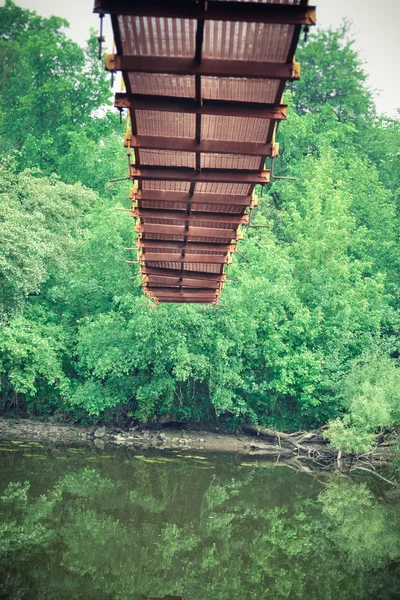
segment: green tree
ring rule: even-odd
[[[317,123],[323,126],[324,120],[329,113],[328,108],[340,123],[352,123],[355,132],[362,134],[373,121],[375,110],[371,93],[366,85],[367,78],[362,66],[362,62],[353,47],[351,25],[350,21],[344,21],[338,30],[320,30],[316,33],[311,35],[305,44],[300,45],[298,57],[301,63],[302,73],[301,79],[294,84],[295,107],[298,114],[303,115],[310,113],[322,118],[317,118]]]
[[[0,295],[0,319],[4,320],[8,316],[22,311],[26,297],[30,295],[39,294],[42,285],[49,278],[51,273],[56,271],[59,277],[66,277],[71,265],[71,257],[73,250],[85,233],[85,216],[90,206],[95,203],[95,195],[80,185],[68,186],[63,183],[54,175],[49,178],[39,177],[37,171],[28,171],[18,174],[2,165],[0,169],[0,220],[2,224],[0,236],[0,242],[2,250],[0,261],[1,290]]]
[[[111,93],[107,85],[102,65],[96,58],[96,39],[92,37],[85,52],[61,30],[69,25],[65,20],[57,17],[43,18],[30,11],[22,9],[10,0],[6,0],[5,5],[0,8],[0,79],[3,83],[0,104],[0,137],[2,154],[16,151],[20,165],[24,167],[39,167],[46,175],[56,171],[61,157],[68,154],[71,144],[71,133],[87,128],[88,121],[95,120],[92,114],[108,103]]]

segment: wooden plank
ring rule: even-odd
[[[146,249],[172,249],[179,250],[177,249],[194,250],[202,250],[210,252],[221,252],[226,253],[234,251],[236,246],[233,244],[222,243],[218,244],[195,242],[183,242],[145,239],[141,238],[137,240],[137,246]]]
[[[152,209],[139,208],[131,211],[132,217],[136,218],[145,219],[174,220],[187,222],[191,223],[196,222],[209,222],[231,224],[237,225],[242,224],[248,224],[249,220],[249,215],[240,215],[228,213],[224,214],[223,213],[197,212],[188,214],[184,211]]]
[[[187,278],[166,278],[150,276],[151,277],[145,276],[144,282],[150,285],[161,287],[168,287],[177,286],[193,288],[195,287],[203,289],[215,290],[219,289],[222,284],[219,282],[208,281],[194,280]]]
[[[147,296],[160,304],[169,303],[175,304],[180,303],[202,304],[204,305],[217,304],[219,297],[215,293],[209,297],[197,296],[181,296],[163,297]]]
[[[210,303],[215,301],[218,299],[219,295],[218,291],[214,293],[206,290],[202,291],[193,290],[194,294],[189,292],[193,291],[187,288],[180,292],[176,292],[171,288],[170,290],[158,291],[157,292],[147,291],[145,287],[145,294],[152,298],[156,300],[160,299],[164,299],[167,301],[175,302],[178,299],[184,299],[185,301],[196,300],[200,302]]]
[[[191,296],[208,297],[212,296],[212,292],[206,289],[202,288],[187,288],[183,290],[180,290],[179,287],[172,287],[168,288],[156,286],[146,286],[146,290],[152,294],[159,297],[166,296]]]
[[[164,191],[141,189],[131,198],[140,201],[158,201],[167,203],[174,202],[178,202],[187,203],[188,205],[197,204],[212,204],[240,206],[250,206],[252,200],[252,196],[208,193],[195,193],[191,196],[186,192]]]
[[[175,304],[179,303],[192,304],[216,304],[218,300],[217,296],[206,299],[202,298],[198,299],[192,297],[172,298],[162,298],[155,300],[160,304]]]
[[[180,167],[145,166],[135,167],[135,165],[130,165],[130,179],[137,180],[169,181],[196,182],[227,183],[232,183],[257,184],[264,185],[270,182],[270,170],[265,170],[261,172],[248,170],[210,169],[202,169],[200,172],[190,168]]]
[[[114,102],[114,106],[120,109],[125,108],[132,110],[142,110],[162,112],[169,112],[186,113],[200,115],[229,116],[236,116],[250,118],[271,119],[277,121],[285,120],[287,116],[287,105],[283,104],[268,104],[253,102],[243,102],[228,100],[216,100],[204,99],[200,105],[196,99],[140,94],[129,94],[120,92],[115,94]]]
[[[179,283],[175,285],[162,284],[156,282],[154,283],[144,284],[144,289],[147,289],[149,287],[156,287],[160,289],[164,289],[168,290],[175,289],[180,289],[183,291],[189,290],[198,289],[204,290],[207,294],[211,295],[215,294],[222,289],[218,285],[214,286],[207,285],[207,287],[203,286],[199,286],[195,284],[192,285],[182,284]]]
[[[172,277],[153,275],[143,275],[143,282],[152,285],[163,287],[165,286],[170,287],[182,286],[199,287],[206,289],[216,289],[223,286],[224,282],[215,280],[204,280],[194,277],[193,279],[188,273],[184,276],[172,276]]]
[[[184,258],[181,252],[177,253],[156,253],[146,252],[138,258],[140,261],[151,262],[161,262],[165,263],[178,262],[185,264],[186,263],[211,264],[227,264],[228,258],[227,256],[208,254],[195,254],[185,253]]]
[[[130,137],[130,147],[136,148],[165,150],[187,152],[198,152],[207,153],[244,155],[255,156],[269,156],[276,157],[278,154],[278,144],[270,142],[266,143],[239,142],[231,141],[207,140],[202,140],[198,143],[194,138],[175,138],[159,136],[147,136],[139,135]],[[125,141],[123,145],[128,146],[128,141]]]
[[[172,269],[157,267],[150,267],[146,265],[140,269],[143,275],[154,275],[171,278],[182,277],[187,277],[192,280],[196,279],[204,281],[208,281],[223,282],[226,280],[226,275],[222,274],[214,273],[207,273],[199,271],[185,270],[181,271],[181,270]]]
[[[224,239],[231,240],[236,238],[236,229],[221,229],[206,227],[198,227],[190,226],[187,228],[183,225],[170,225],[144,224],[140,223],[135,226],[135,231],[138,233],[146,233],[166,235],[176,235],[190,237],[194,237]]]
[[[268,23],[273,24],[310,25],[316,25],[316,13],[315,6],[301,6],[251,2],[217,1],[209,0],[206,9],[202,3],[188,0],[136,0],[95,0],[93,12],[101,14],[128,15],[162,18],[191,19]]]
[[[106,69],[112,71],[132,72],[136,73],[165,74],[183,76],[187,75],[194,76],[204,76],[266,79],[271,80],[296,80],[300,78],[300,70],[299,63],[285,63],[257,61],[212,59],[202,59],[201,64],[191,58],[124,55],[106,55]]]

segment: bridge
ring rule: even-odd
[[[276,125],[287,117],[287,107],[282,101],[286,81],[299,79],[301,66],[295,61],[295,52],[302,29],[316,23],[315,8],[308,6],[307,0],[207,0],[95,0],[94,13],[111,15],[116,52],[106,56],[106,68],[113,72],[121,72],[126,91],[115,95],[115,107],[129,110],[129,124],[124,143],[128,150],[132,209],[128,209],[135,220],[137,258],[145,294],[157,302],[202,303],[217,303],[227,276],[226,272],[243,234],[242,228],[250,225],[251,210],[257,205],[255,186],[269,184],[271,172],[265,168],[267,157],[275,158],[280,150],[275,140]]]

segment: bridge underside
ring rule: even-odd
[[[122,72],[126,93],[115,94],[115,107],[129,109],[131,125],[124,144],[131,149],[132,160],[130,165],[132,214],[136,221],[138,259],[145,293],[158,302],[217,303],[226,277],[226,268],[242,236],[241,227],[249,224],[249,212],[256,205],[255,186],[269,183],[270,172],[265,169],[266,158],[277,156],[278,147],[274,140],[276,124],[286,118],[286,106],[281,103],[285,82],[299,77],[299,65],[293,61],[301,27],[315,24],[315,10],[302,0],[254,2],[213,0],[95,0],[95,13],[111,15],[117,54],[106,56],[106,69]]]

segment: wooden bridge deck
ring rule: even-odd
[[[299,66],[293,59],[302,27],[315,24],[315,9],[302,0],[262,1],[216,0],[96,0],[94,10],[101,15],[111,14],[117,54],[106,56],[106,69],[122,72],[126,93],[116,93],[114,106],[130,110],[131,130],[124,144],[132,149],[133,158],[130,166],[132,214],[136,221],[138,257],[145,293],[159,302],[217,303],[226,277],[226,267],[242,235],[241,228],[250,222],[248,212],[256,203],[254,188],[269,182],[270,172],[265,169],[266,158],[276,156],[279,150],[274,138],[276,123],[286,118],[287,107],[281,101],[286,81],[299,78]]]

